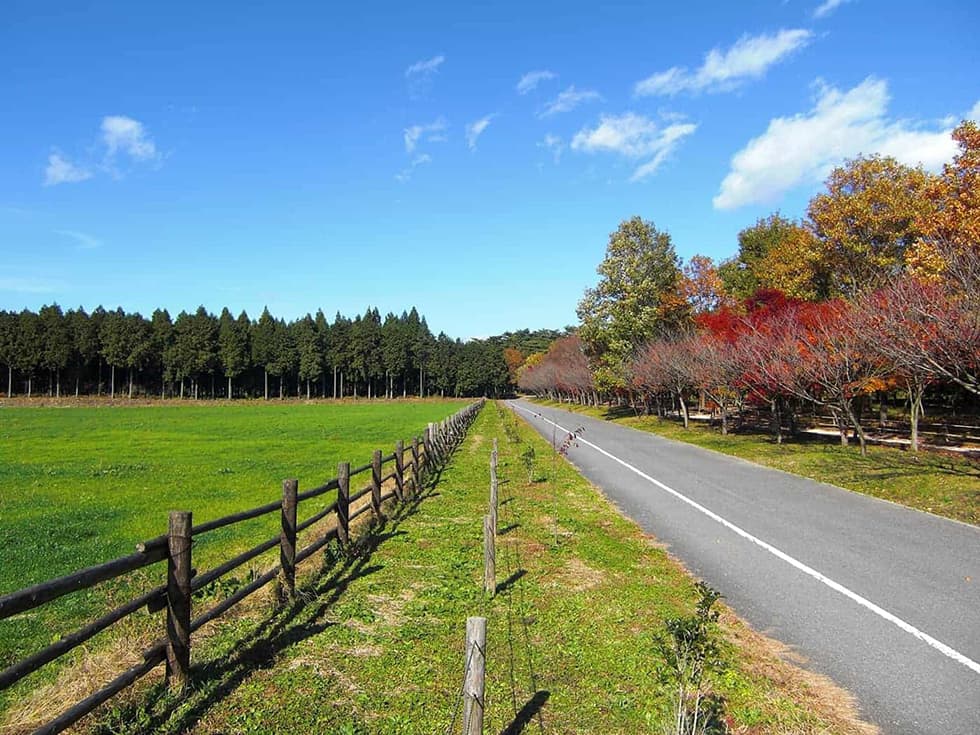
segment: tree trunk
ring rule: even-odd
[[[334,366],[333,371],[333,399],[337,399],[338,395],[337,394],[337,390],[338,384],[337,379],[338,373],[337,368],[338,367]]]
[[[7,393],[8,397],[13,396],[14,393],[13,389],[12,376],[12,366],[8,364],[8,386]]]
[[[916,381],[907,381],[910,399],[910,450],[915,453],[919,450],[918,432],[918,428],[922,410],[922,403],[924,391],[924,387]]]
[[[114,400],[114,383],[115,369],[115,365],[111,365],[111,381],[110,398]]]
[[[60,399],[60,367],[56,372],[56,397]]]
[[[684,428],[687,429],[689,428],[689,417],[687,405],[684,399],[682,392],[678,392],[678,396]]]
[[[283,391],[284,387],[284,375],[279,375],[279,399],[283,401],[284,395]]]
[[[232,398],[232,378],[228,375],[227,382],[228,380],[227,387],[227,396],[230,401]]]
[[[32,394],[32,376],[28,375],[27,386],[27,398],[30,399]]]
[[[306,384],[307,389],[306,392],[306,399],[310,401],[310,381],[311,380],[307,379]]]
[[[885,401],[886,395],[886,391],[878,391],[879,405],[879,425],[882,430],[886,429],[887,415],[887,405]]]
[[[133,377],[132,373],[133,371],[131,367],[128,370],[128,398],[132,400],[133,390]]]
[[[867,456],[866,440],[866,436],[857,414],[854,410],[851,402],[846,402],[844,408],[857,436],[859,441],[861,456]]]
[[[80,397],[79,396],[80,386],[80,370],[76,371],[75,378],[75,389],[74,393],[76,398]]]
[[[97,358],[98,370],[97,395],[101,397],[102,387],[102,362],[101,358]]]
[[[180,379],[180,387],[179,396],[181,400],[184,398],[184,379],[182,376]]]
[[[340,373],[340,397],[343,398],[344,394],[344,374],[342,370]]]
[[[781,425],[782,423],[780,406],[781,400],[778,396],[770,400],[771,408],[771,430],[776,440],[776,444],[782,444],[783,437]]]
[[[721,418],[721,432],[724,437],[728,434],[728,419],[726,405],[723,401],[719,403],[719,407]]]
[[[267,402],[269,399],[269,395],[268,374],[268,370],[264,368],[264,397]]]

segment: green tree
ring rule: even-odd
[[[0,359],[7,367],[7,397],[13,395],[13,372],[16,361],[18,325],[18,315],[14,312],[0,311]]]
[[[127,346],[126,366],[128,370],[129,396],[132,399],[134,382],[134,373],[138,374],[151,360],[153,345],[151,324],[137,312],[126,316],[125,321],[125,327]]]
[[[15,349],[15,368],[27,378],[27,398],[32,396],[33,379],[36,371],[43,362],[43,346],[38,316],[25,308],[18,316]]]
[[[251,345],[252,363],[262,368],[264,375],[264,399],[269,400],[269,367],[273,363],[276,346],[276,323],[266,306],[257,322],[253,326],[251,332]]]
[[[765,218],[759,218],[755,224],[740,231],[738,235],[738,253],[733,257],[723,262],[718,269],[718,274],[721,279],[727,294],[738,301],[744,301],[762,289],[772,288],[772,284],[768,279],[763,265],[772,251],[779,247],[798,227],[796,223],[783,217],[777,212]]]
[[[243,374],[250,366],[249,323],[247,315],[243,310],[236,321],[226,306],[219,317],[218,353],[219,361],[227,381],[227,397],[231,400],[233,393],[233,380]]]
[[[293,324],[292,328],[298,360],[298,372],[299,380],[306,382],[306,396],[309,401],[311,395],[311,383],[319,380],[323,374],[324,365],[323,360],[323,348],[319,331],[315,320],[308,314]]]
[[[55,394],[60,398],[61,371],[67,367],[72,353],[72,334],[61,308],[57,304],[42,306],[38,314],[40,331],[43,348],[41,366],[54,376]]]
[[[268,373],[279,378],[279,396],[280,400],[284,398],[286,376],[297,369],[298,356],[293,332],[282,319],[274,321],[271,358],[268,367]]]
[[[596,287],[588,289],[576,309],[582,325],[579,332],[592,363],[597,385],[604,390],[623,389],[628,385],[626,371],[630,357],[641,346],[656,337],[671,334],[681,328],[689,317],[688,305],[679,291],[681,280],[680,264],[668,233],[658,231],[652,222],[635,217],[621,223],[617,231],[610,235],[605,258],[597,269],[600,279]]]
[[[129,354],[129,348],[125,313],[120,307],[115,310],[106,312],[99,329],[100,353],[102,357],[110,367],[111,371],[110,380],[110,397],[114,399],[115,391],[115,375],[116,367],[125,367]]]
[[[337,312],[335,319],[331,327],[331,336],[327,353],[329,363],[333,370],[333,398],[343,397],[345,393],[344,380],[344,374],[350,361],[350,333],[352,325],[351,320]]]
[[[166,309],[156,309],[151,316],[150,326],[151,330],[152,360],[160,378],[161,390],[161,398],[166,397],[166,386],[176,378],[173,323],[169,313]]]

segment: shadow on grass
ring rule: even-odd
[[[527,574],[526,569],[519,569],[513,573],[505,580],[497,584],[495,591],[496,594],[500,594],[508,590],[522,578]]]
[[[256,671],[276,667],[283,651],[338,624],[326,619],[327,613],[342,597],[352,583],[384,568],[380,565],[370,563],[375,551],[388,539],[407,534],[398,526],[418,512],[422,503],[438,495],[435,489],[445,465],[435,470],[426,480],[421,493],[390,510],[386,517],[374,521],[369,529],[343,549],[333,542],[324,549],[321,569],[298,590],[295,600],[285,604],[257,623],[249,633],[234,643],[234,649],[226,655],[217,654],[208,660],[191,666],[191,692],[181,700],[168,693],[165,682],[157,682],[146,692],[134,696],[131,701],[120,703],[95,729],[95,733],[182,733],[194,728],[211,708],[231,694]]]
[[[541,710],[550,696],[550,691],[539,690],[528,700],[517,714],[514,719],[505,729],[501,731],[501,735],[518,735],[523,732],[527,726],[531,723]]]

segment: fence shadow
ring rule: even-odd
[[[279,663],[282,652],[340,623],[326,620],[327,613],[342,597],[352,583],[383,569],[381,564],[372,564],[373,555],[384,542],[407,533],[398,526],[418,512],[422,503],[439,494],[434,490],[441,468],[437,469],[423,484],[420,493],[388,510],[383,518],[375,520],[345,549],[335,543],[328,545],[320,556],[322,567],[297,588],[296,598],[257,622],[247,635],[235,641],[234,650],[227,656],[217,655],[191,667],[191,691],[182,699],[175,698],[168,692],[165,682],[155,683],[148,691],[138,692],[125,704],[121,702],[103,731],[117,733],[133,732],[182,733],[194,728],[211,709],[230,695],[256,671],[271,668]]]
[[[550,692],[545,690],[539,690],[526,702],[510,724],[505,729],[501,731],[501,735],[518,735],[523,732],[526,728],[540,712],[550,696]]]

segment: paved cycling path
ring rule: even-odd
[[[550,441],[555,423],[560,436],[581,426],[586,430],[568,456],[578,469],[645,530],[663,540],[693,573],[723,593],[728,604],[759,630],[793,647],[807,659],[807,667],[825,674],[856,695],[864,716],[890,735],[930,733],[973,735],[980,733],[980,529],[623,426],[521,401],[510,401],[509,405]]]

